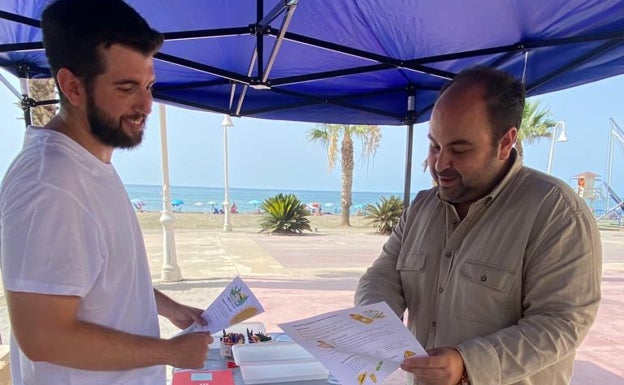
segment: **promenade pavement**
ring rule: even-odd
[[[205,308],[235,275],[240,275],[256,294],[266,311],[251,320],[264,322],[268,331],[278,331],[277,323],[308,317],[325,312],[353,306],[353,294],[359,277],[378,255],[387,237],[372,234],[350,233],[314,233],[301,236],[277,236],[236,229],[230,233],[213,230],[180,230],[175,233],[179,252],[177,257],[184,281],[176,283],[158,282],[159,270],[162,263],[162,248],[155,237],[162,237],[160,230],[146,233],[156,287],[177,300]],[[606,384],[611,385],[624,385],[624,231],[601,231],[603,250],[603,298],[595,324],[577,352],[572,385]],[[399,370],[384,384],[395,385],[404,383],[404,374]],[[169,332],[165,323],[162,330]]]
[[[378,235],[336,230],[326,233],[321,230],[301,236],[279,236],[257,233],[250,229],[234,229],[233,233],[215,230],[180,229],[175,232],[177,259],[183,278],[181,282],[162,282],[159,277],[162,264],[162,231],[148,230],[144,232],[155,287],[180,302],[204,308],[211,302],[235,276],[240,275],[252,289],[265,308],[265,312],[249,320],[263,322],[268,332],[279,331],[278,323],[299,319],[330,311],[353,306],[353,293],[360,276],[378,255],[387,237]],[[603,298],[597,319],[589,334],[577,352],[573,385],[597,384],[624,385],[624,231],[602,231],[603,255]],[[0,300],[0,334],[8,340],[9,324],[4,296]],[[161,318],[162,337],[169,337],[179,332],[166,320]],[[386,385],[404,384],[404,374],[399,370],[386,381]]]

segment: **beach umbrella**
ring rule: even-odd
[[[145,204],[141,199],[135,198],[136,199],[132,199],[131,202],[135,208],[135,209],[139,211],[143,211],[143,206],[144,208]]]
[[[307,204],[308,210],[315,215],[319,215],[320,214],[322,209],[321,210],[322,205],[318,202],[312,202]]]
[[[334,207],[334,203],[328,202],[329,203],[325,203],[324,206],[325,207]]]
[[[173,210],[176,211],[181,211],[182,207],[182,206],[184,203],[183,201],[178,199],[175,199],[171,201],[171,205],[173,206]]]
[[[210,201],[207,202],[207,203],[212,206],[216,205],[216,202],[212,200]]]
[[[255,207],[260,205],[261,203],[260,201],[256,200],[251,200],[247,202],[247,204]]]
[[[197,206],[202,206],[203,204],[203,202],[196,202],[192,205]]]
[[[145,203],[140,199],[132,199],[131,202],[137,211],[142,212],[145,205]]]

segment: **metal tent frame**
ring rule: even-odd
[[[187,0],[182,7],[167,0],[127,0],[157,29],[164,32],[165,44],[157,55],[155,68],[159,82],[154,87],[154,97],[159,102],[230,115],[284,120],[352,124],[407,125],[405,196],[409,197],[412,162],[411,158],[414,124],[428,119],[439,89],[461,69],[475,65],[487,65],[503,69],[524,80],[530,96],[571,87],[624,73],[624,2],[616,0],[551,0],[499,1],[481,0],[464,4],[446,0],[433,3],[414,0],[345,0],[340,2],[300,0]],[[5,0],[0,7],[0,65],[19,77],[47,77],[49,73],[41,41],[39,18],[47,0]],[[38,103],[23,97],[24,111]]]

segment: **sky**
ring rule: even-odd
[[[255,188],[264,189],[340,191],[341,184],[340,164],[332,171],[328,170],[326,150],[322,144],[308,141],[306,137],[315,124],[245,118],[231,118],[235,126],[228,129],[229,177],[229,188]],[[610,133],[610,117],[624,129],[624,75],[569,89],[535,97],[551,111],[553,120],[564,121],[568,142],[555,142],[551,173],[573,185],[575,175],[587,171],[599,174],[603,180],[607,180],[607,164],[612,163],[612,188],[624,198],[624,146],[616,146],[610,161],[607,156]],[[224,144],[222,115],[166,106],[168,156],[170,186],[186,186],[224,187]],[[353,191],[403,193],[404,186],[407,128],[403,126],[382,126],[382,137],[381,145],[374,158],[367,163],[358,159],[362,147],[356,142],[356,160]],[[135,150],[117,150],[113,157],[113,163],[125,184],[162,185],[162,172],[159,106],[155,103],[148,122],[144,143]],[[18,100],[4,85],[0,83],[0,114],[3,118],[0,137],[0,176],[4,174],[10,163],[21,147],[24,130],[21,110],[14,103]],[[414,134],[411,192],[431,187],[431,179],[428,173],[423,173],[421,163],[426,157],[428,142],[427,135],[428,123],[415,125]],[[525,165],[546,172],[551,143],[549,137],[531,144],[525,143]],[[15,77],[0,70],[1,74],[18,89],[19,83]]]

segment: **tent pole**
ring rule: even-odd
[[[175,239],[175,221],[171,204],[169,180],[168,155],[166,125],[166,116],[165,105],[159,103],[161,147],[163,178],[163,198],[162,196],[163,210],[160,220],[163,230],[163,264],[161,268],[161,280],[168,282],[181,281],[182,277],[180,269],[177,263],[177,259]]]
[[[22,108],[24,116],[25,126],[27,127],[31,124],[30,113],[30,108],[27,104],[28,92],[27,80],[25,85],[22,82],[23,79],[20,79],[20,84],[23,91],[20,93],[0,72],[0,82],[4,84],[7,89],[17,97],[20,101],[20,107]]]
[[[0,73],[0,82],[4,84],[10,92],[14,94],[17,98],[21,98],[22,96],[18,90]]]
[[[410,202],[411,173],[412,166],[413,138],[413,134],[414,124],[410,123],[408,126],[407,136],[406,153],[405,177],[404,186],[404,209],[408,209]]]
[[[289,26],[295,10],[296,8],[296,1],[293,5],[289,6],[281,26],[280,31],[272,51],[269,58],[265,71],[264,75],[261,80],[263,85],[267,83],[270,72],[271,71],[280,48],[287,30]]]
[[[264,29],[260,30],[256,30],[256,50],[258,58],[257,61],[257,75],[258,79],[262,79],[264,72],[264,48],[263,44],[264,34]],[[263,18],[263,0],[257,0],[256,11],[256,18],[258,24]]]
[[[405,211],[409,207],[410,201],[411,174],[412,166],[413,138],[414,123],[416,119],[415,110],[415,89],[411,87],[408,88],[407,109],[407,114],[404,120],[408,128],[407,132],[406,155],[405,175],[404,186],[404,201],[403,203]]]
[[[34,101],[29,95],[29,82],[28,75],[29,69],[27,65],[21,64],[17,64],[17,71],[20,81],[21,95],[21,99],[20,104],[23,111],[24,116],[25,126],[28,127],[32,124],[31,109],[34,105]]]

